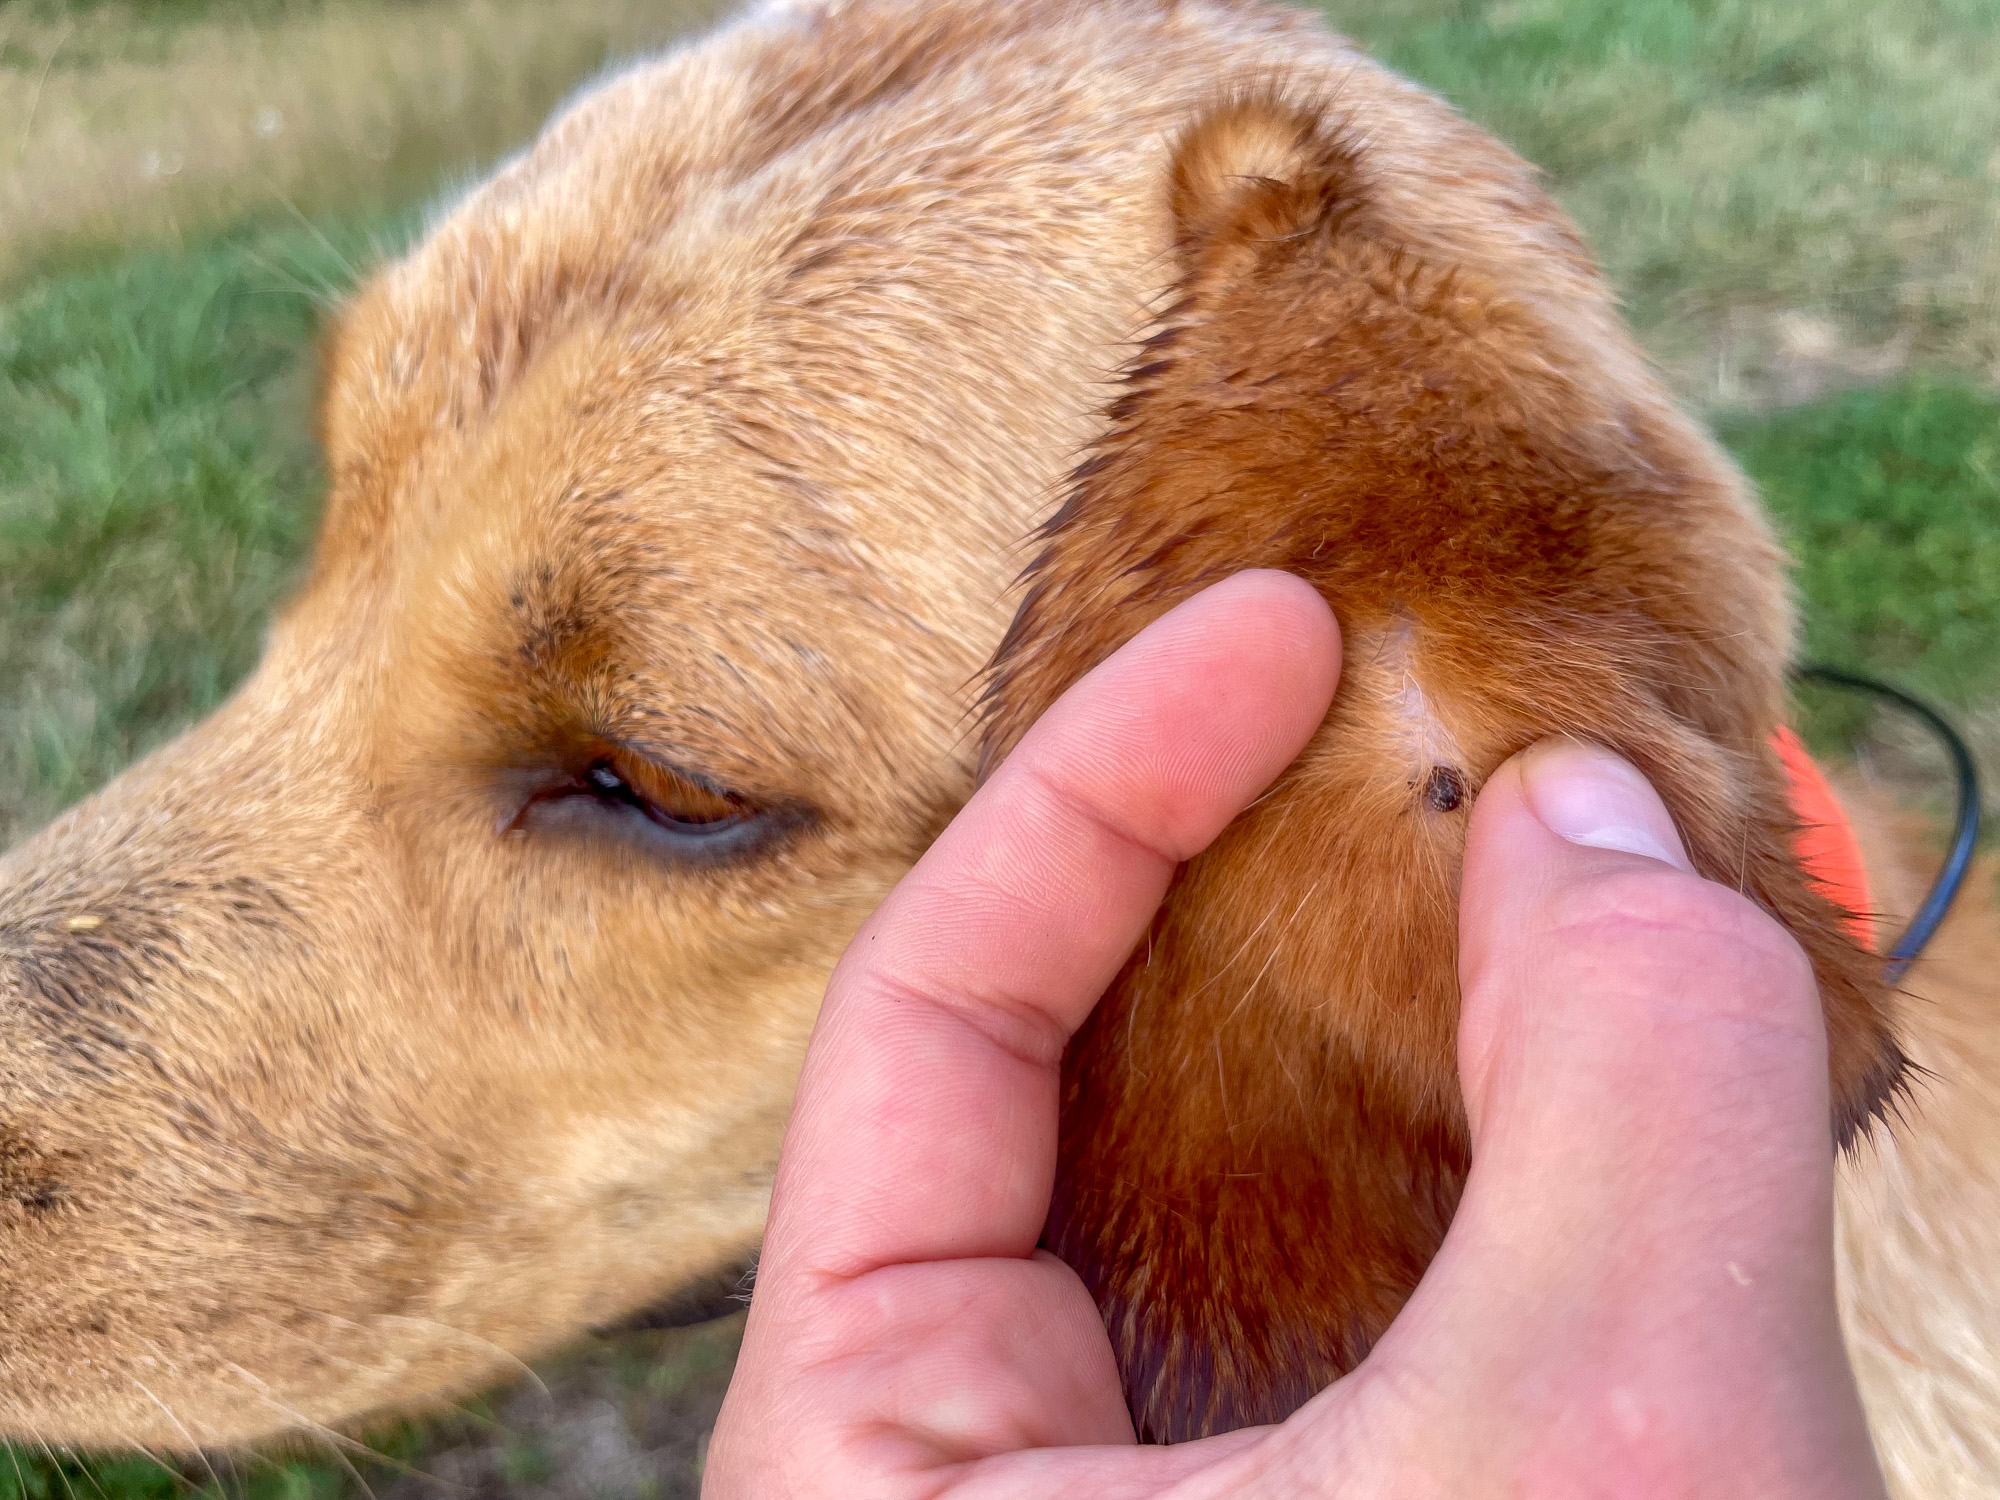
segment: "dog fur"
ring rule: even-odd
[[[52,1441],[205,1445],[434,1401],[739,1263],[754,1250],[795,1072],[832,959],[1040,703],[1170,600],[1231,568],[1275,560],[1327,587],[1350,637],[1342,704],[1282,791],[1181,880],[1158,935],[1180,947],[1156,972],[1219,976],[1209,993],[1179,992],[1173,1061],[1218,1059],[1155,1123],[1200,1159],[1314,1143],[1271,1069],[1332,1045],[1367,1121],[1340,1168],[1387,1227],[1367,1287],[1341,1286],[1340,1242],[1249,1216],[1242,1267],[1268,1266],[1279,1235],[1318,1254],[1297,1370],[1318,1381],[1357,1357],[1419,1269],[1463,1169],[1448,1074],[1451,880],[1463,802],[1506,750],[1552,727],[1606,737],[1659,777],[1708,871],[1753,886],[1813,951],[1833,1025],[1839,1128],[1864,1120],[1894,1081],[1899,1043],[1929,1076],[1845,1164],[1841,1238],[1846,1323],[1885,1464],[1906,1495],[1994,1494],[2000,1414],[2000,1186],[1988,910],[1964,915],[1906,1003],[1887,996],[1789,860],[1768,732],[1791,628],[1774,549],[1732,469],[1658,391],[1569,226],[1508,152],[1302,15],[1254,0],[827,0],[764,6],[705,42],[605,82],[357,296],[330,341],[323,427],[332,488],[311,575],[231,704],[0,863],[0,1430]],[[1292,1402],[1287,1350],[1223,1336],[1235,1383],[1168,1359],[1134,1312],[1120,1334],[1137,1404],[1157,1436],[1231,1423]],[[1077,1048],[1065,1134],[1066,1185],[1051,1234],[1081,1262],[1123,1210],[1082,1193],[1091,1114],[1134,1120],[1112,1028],[1148,981],[1136,964]],[[1067,493],[1025,601],[1011,587],[1029,533]],[[1242,1297],[1229,1255],[1183,1262]],[[1270,1118],[1209,1108],[1243,1082]],[[1138,1303],[1100,1269],[1115,1328]],[[1195,1330],[1182,1275],[1163,1326]],[[969,712],[1004,634],[983,727]],[[1285,813],[1281,864],[1256,862]],[[1140,1253],[1186,1254],[1155,1230]]]
[[[1551,733],[1587,737],[1619,749],[1659,786],[1702,873],[1739,885],[1787,924],[1813,958],[1830,1030],[1836,1139],[1847,1142],[1896,1087],[1903,1061],[1889,1030],[1881,966],[1798,868],[1784,777],[1770,743],[1784,703],[1789,624],[1777,552],[1728,463],[1645,383],[1607,380],[1601,336],[1575,341],[1606,296],[1580,257],[1527,294],[1516,248],[1491,235],[1447,249],[1408,227],[1381,168],[1319,103],[1259,94],[1212,109],[1179,145],[1169,171],[1180,279],[1034,563],[1029,591],[996,660],[988,750],[999,753],[1079,676],[1164,610],[1243,565],[1285,568],[1315,583],[1342,618],[1347,663],[1334,709],[1292,769],[1178,878],[1144,944],[1076,1037],[1066,1057],[1062,1138],[1048,1243],[1081,1273],[1105,1312],[1141,1435],[1169,1442],[1281,1419],[1362,1358],[1414,1288],[1449,1225],[1470,1158],[1457,1087],[1456,877],[1471,799],[1498,763]],[[1512,164],[1464,154],[1456,186],[1465,199],[1496,198]]]

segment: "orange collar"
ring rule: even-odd
[[[1779,728],[1773,742],[1787,775],[1791,807],[1800,827],[1794,844],[1806,873],[1830,900],[1846,912],[1856,939],[1872,951],[1875,946],[1874,905],[1858,839],[1830,784],[1797,736],[1788,726]]]

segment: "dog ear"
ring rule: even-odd
[[[1783,774],[1771,744],[1784,704],[1789,617],[1781,557],[1731,465],[1668,402],[1615,331],[1594,274],[1534,260],[1534,246],[1575,242],[1505,153],[1454,163],[1455,176],[1381,161],[1325,110],[1274,94],[1220,104],[1179,143],[1169,175],[1179,281],[1042,540],[1021,608],[991,668],[982,766],[989,769],[1065,688],[1163,611],[1239,568],[1282,567],[1315,583],[1342,621],[1347,668],[1327,721],[1280,783],[1179,874],[1149,934],[1074,1040],[1065,1061],[1057,1186],[1044,1241],[1081,1273],[1103,1310],[1141,1436],[1172,1441],[1282,1417],[1361,1359],[1417,1284],[1453,1214],[1469,1158],[1455,1067],[1457,877],[1471,799],[1500,761],[1552,733],[1595,739],[1635,762],[1661,791],[1702,874],[1742,889],[1787,925],[1812,958],[1829,1022],[1835,1138],[1844,1142],[1882,1106],[1902,1070],[1879,965],[1798,866]],[[1480,194],[1508,206],[1492,226],[1437,223],[1453,201]]]

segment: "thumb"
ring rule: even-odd
[[[1878,1485],[1835,1316],[1831,1242],[1833,1164],[1823,1023],[1810,967],[1788,935],[1744,897],[1696,876],[1667,809],[1638,772],[1606,750],[1552,740],[1505,764],[1483,788],[1470,828],[1461,901],[1461,1078],[1473,1142],[1473,1167],[1459,1211],[1433,1270],[1377,1354],[1486,1430],[1485,1463],[1509,1453],[1530,1494],[1567,1494],[1579,1463],[1595,1474],[1592,1492],[1843,1495]]]
[[[1605,1168],[1622,1191],[1656,1201],[1699,1183],[1701,1199],[1754,1197],[1763,1219],[1765,1191],[1802,1213],[1830,1194],[1832,1175],[1825,1030],[1811,969],[1794,940],[1747,898],[1696,876],[1670,813],[1638,771],[1603,748],[1553,739],[1504,764],[1482,792],[1470,827],[1461,899],[1461,1081],[1481,1167],[1550,1174],[1545,1147],[1563,1142],[1562,1181],[1587,1164]],[[1652,1176],[1643,1184],[1630,1181],[1628,1155],[1645,1157]]]

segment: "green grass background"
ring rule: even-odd
[[[1797,557],[1808,654],[1887,675],[1951,705],[1993,748],[2000,716],[2000,221],[2000,6],[1989,0],[1627,0],[1388,0],[1326,7],[1379,56],[1439,89],[1542,165],[1617,280],[1641,336],[1686,400],[1705,412],[1757,482]],[[268,613],[298,574],[322,485],[309,433],[316,333],[355,274],[406,240],[414,214],[337,196],[296,213],[288,201],[204,223],[135,212],[131,239],[50,241],[0,289],[0,844],[29,829],[213,706],[253,662]],[[140,1500],[198,1488],[301,1500],[354,1486],[346,1465],[278,1459],[216,1474],[125,1459],[85,1462],[22,1448],[0,1460],[0,1500]],[[175,25],[260,27],[281,48],[287,26],[349,0],[171,0],[142,6],[0,3],[0,91],[47,70],[50,28],[110,11],[143,20],[168,54]],[[1852,708],[1822,719],[1823,744],[1869,728]],[[425,1429],[405,1428],[383,1440],[407,1457],[422,1452]],[[431,183],[476,166],[459,155],[428,162]]]

